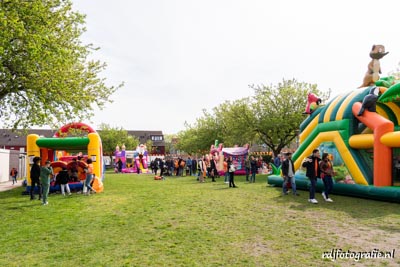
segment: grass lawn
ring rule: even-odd
[[[316,205],[307,203],[308,192],[299,191],[300,196],[281,196],[281,189],[267,186],[265,175],[258,175],[254,184],[244,183],[244,177],[235,177],[238,188],[228,188],[221,177],[215,182],[198,183],[194,177],[169,177],[164,181],[154,181],[152,175],[120,174],[107,173],[104,193],[87,196],[75,193],[69,197],[51,193],[48,206],[41,206],[38,200],[30,201],[29,196],[21,194],[26,188],[18,188],[5,192],[0,192],[0,256],[0,266],[400,266],[400,208],[399,204],[332,195],[333,203],[323,202],[320,193],[316,196],[320,203]],[[395,251],[394,259],[363,259],[357,262],[353,259],[323,259],[322,254],[333,249],[350,250],[356,252],[371,251],[376,248],[382,251]]]

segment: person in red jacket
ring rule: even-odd
[[[13,183],[17,184],[17,178],[18,170],[17,172],[16,168],[12,168],[11,172],[10,173],[11,179],[12,177],[13,185],[15,184]]]
[[[334,174],[333,166],[329,158],[329,154],[327,153],[323,153],[322,158],[321,162],[320,160],[321,177],[323,181],[324,185],[324,190],[322,193],[322,195],[325,201],[329,202],[333,202],[333,201],[329,196],[333,188],[333,178],[332,178]]]

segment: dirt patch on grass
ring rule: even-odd
[[[400,233],[398,226],[388,229],[379,229],[380,225],[373,224],[369,227],[361,227],[357,225],[360,223],[356,218],[347,217],[345,221],[335,218],[324,218],[320,213],[318,217],[314,214],[310,213],[307,216],[313,217],[315,228],[318,233],[315,237],[327,236],[331,241],[336,239],[336,244],[330,249],[340,249],[345,252],[349,251],[356,252],[371,252],[375,251],[386,252],[391,252],[395,249],[394,258],[382,259],[372,258],[374,259],[363,259],[358,262],[353,259],[338,259],[337,262],[342,266],[400,266],[400,253],[399,249]],[[323,245],[323,240],[319,239],[319,241],[315,240]]]
[[[247,242],[240,244],[240,246],[242,250],[245,253],[254,257],[258,257],[269,254],[273,252],[273,249],[271,249],[271,245],[266,242],[265,240],[261,240],[261,238],[257,238],[257,239],[251,242]]]

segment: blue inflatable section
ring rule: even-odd
[[[71,191],[81,191],[83,188],[83,184],[79,182],[75,182],[77,183],[70,183],[68,184]],[[60,193],[61,189],[60,185],[53,185],[55,186],[50,186],[50,190],[49,188],[50,193],[53,193],[59,191]],[[26,192],[28,192],[29,194],[31,186],[27,186],[26,188]],[[33,192],[38,193],[38,188],[36,185]]]
[[[354,184],[334,183],[332,194],[351,196],[384,201],[395,202],[400,203],[400,187],[393,186],[387,187],[379,187],[362,185]],[[296,189],[309,190],[310,183],[308,178],[303,174],[299,174],[297,171],[295,175]],[[268,184],[276,186],[282,187],[283,179],[280,175],[271,175],[267,177],[268,181]],[[318,178],[316,186],[316,192],[323,192],[324,186],[322,180]]]

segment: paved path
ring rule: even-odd
[[[14,188],[22,186],[22,180],[18,180],[16,185],[15,183],[13,186],[12,181],[2,182],[0,184],[0,192],[1,192],[13,189]]]

